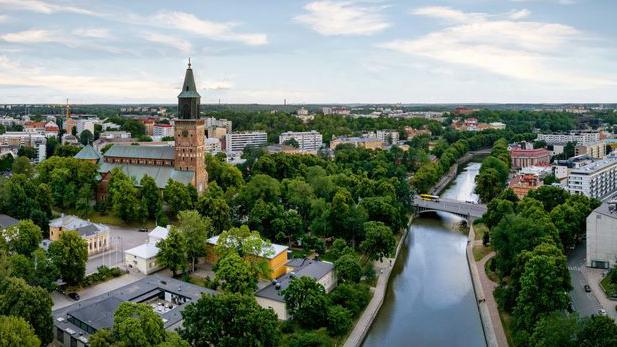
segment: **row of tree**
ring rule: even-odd
[[[494,143],[490,155],[483,160],[479,174],[476,177],[476,185],[475,192],[479,195],[480,201],[486,203],[492,200],[504,190],[510,172],[511,160],[508,148],[508,143],[503,137]]]

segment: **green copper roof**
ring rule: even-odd
[[[156,159],[167,159],[169,160],[174,159],[174,150],[173,146],[167,145],[130,145],[114,144],[104,155],[104,157],[122,157],[133,158]]]
[[[197,91],[193,73],[190,63],[186,71],[183,85],[181,93],[178,96],[178,98],[196,98],[201,96]]]
[[[85,146],[73,157],[77,159],[92,160],[97,160],[101,158],[100,154],[95,148],[88,144],[88,145]]]
[[[130,164],[102,163],[98,171],[101,173],[105,173],[110,171],[117,167],[121,169],[127,176],[134,178],[137,185],[146,174],[155,180],[157,187],[162,188],[166,186],[169,179],[185,184],[191,183],[194,176],[194,171],[180,171],[176,170],[172,167],[144,165]]]

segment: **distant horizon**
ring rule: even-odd
[[[361,102],[347,103],[343,102],[331,103],[245,103],[201,103],[201,106],[247,105],[266,106],[296,106],[300,107],[305,106],[348,106],[352,107],[361,106],[401,106],[405,107],[414,106],[486,106],[497,105],[502,106],[535,105],[558,106],[570,105],[571,106],[596,105],[603,106],[617,106],[617,101],[613,102],[521,102],[507,102],[503,103],[495,102],[475,102],[459,103],[455,102],[437,103],[379,103]],[[167,103],[145,102],[143,103],[69,103],[69,106],[162,106],[177,106],[177,103]],[[66,106],[66,103],[0,103],[0,105],[15,106],[21,106],[25,105],[32,106]]]

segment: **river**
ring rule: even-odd
[[[461,222],[461,218],[447,213],[430,213],[415,219],[391,275],[388,289],[384,303],[368,333],[363,346],[370,347],[376,346],[463,347],[486,346],[485,339],[472,285],[470,273],[466,258],[467,236],[453,230],[454,226]],[[480,168],[480,163],[469,163],[458,175],[453,183],[440,196],[463,201],[472,200],[477,201],[477,197],[473,192],[475,185],[474,179]]]

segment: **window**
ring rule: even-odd
[[[77,347],[77,339],[73,337],[71,337],[70,342],[70,347]]]

